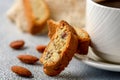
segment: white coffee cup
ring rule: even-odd
[[[88,32],[91,38],[91,43],[93,52],[97,55],[103,59],[111,62],[120,63],[120,8],[116,8],[105,6],[102,5],[95,2],[95,0],[87,0],[86,18],[86,29]]]

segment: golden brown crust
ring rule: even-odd
[[[77,27],[74,27],[78,36],[78,46],[77,53],[84,55],[86,55],[88,53],[88,49],[90,44],[90,38],[87,32],[81,28]]]
[[[53,38],[52,37],[55,33],[56,32],[56,28],[59,27],[59,23],[56,22],[50,19],[50,20],[47,21],[49,33],[48,34],[49,38]]]
[[[29,33],[34,34],[40,33],[44,28],[46,26],[46,22],[50,15],[49,9],[46,3],[47,2],[45,2],[42,0],[44,2],[46,13],[47,14],[43,16],[46,16],[42,19],[38,20],[36,19],[31,6],[30,1],[31,0],[23,0],[23,2],[25,14],[27,18],[29,24],[28,31]]]
[[[40,62],[43,63],[44,67],[44,71],[46,74],[51,76],[51,75],[55,76],[53,75],[58,75],[63,69],[64,71],[64,68],[68,65],[70,60],[71,60],[74,55],[75,51],[76,52],[78,44],[78,39],[74,30],[67,22],[63,21],[61,21],[59,27],[58,26],[54,35],[53,35],[50,42],[44,52],[40,59]],[[49,51],[48,49],[51,47],[51,43],[53,43],[53,40],[57,38],[55,37],[59,34],[57,33],[61,27],[61,29],[65,28],[67,30],[65,30],[67,33],[67,38],[65,39],[67,39],[64,46],[66,47],[64,48],[63,48],[61,52],[59,54],[58,60],[49,62],[44,62],[46,61],[45,58],[47,55]]]
[[[29,22],[28,26],[29,26],[27,30],[29,32],[30,32],[29,28],[30,30],[33,25],[34,21],[34,16],[32,14],[32,10],[29,0],[23,0],[23,4],[25,15],[27,18],[28,24]]]
[[[60,74],[61,70],[57,70],[44,68],[43,71],[44,69],[44,73],[50,76],[55,76],[59,74]]]
[[[72,34],[77,35],[76,32],[73,27],[66,22],[67,21],[62,20],[61,22],[60,20],[60,26],[67,26],[69,30]]]

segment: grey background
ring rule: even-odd
[[[47,35],[36,36],[32,36],[28,34],[22,33],[16,28],[16,26],[9,21],[6,16],[6,11],[9,9],[13,2],[13,0],[1,0],[0,3],[0,80],[120,80],[120,73],[118,72],[114,72],[97,69],[89,66],[74,58],[72,60],[67,68],[59,75],[55,77],[50,77],[44,74],[43,69],[42,71],[42,66],[39,62],[34,65],[27,65],[20,62],[16,57],[17,56],[20,54],[24,53],[29,54],[36,55],[34,56],[40,57],[41,54],[36,51],[35,48],[38,44],[44,44],[46,45],[49,41],[49,37],[48,39]],[[12,65],[18,65],[23,66],[29,69],[32,73],[34,77],[32,78],[26,78],[18,76],[13,73],[12,73],[10,69]],[[9,47],[9,43],[14,40],[19,40],[17,39],[21,39],[25,40],[26,44],[25,45],[25,49],[21,50],[14,50]]]

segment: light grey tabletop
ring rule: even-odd
[[[48,39],[47,35],[36,36],[32,36],[28,34],[21,33],[16,27],[16,26],[9,21],[6,16],[6,12],[13,2],[12,0],[2,0],[4,1],[0,1],[0,80],[120,80],[120,73],[118,72],[114,72],[102,70],[95,68],[89,66],[80,61],[75,58],[73,58],[68,67],[59,75],[55,77],[50,77],[44,74],[42,67],[43,66],[39,63],[38,63],[34,65],[27,65],[22,63],[15,57],[19,55],[19,54],[26,53],[34,55],[38,57],[40,57],[40,53],[38,53],[35,49],[35,47],[39,44],[44,44],[46,45],[49,41],[49,37]],[[23,66],[29,69],[32,73],[34,77],[32,78],[26,78],[18,76],[13,73],[12,73],[10,69],[12,65],[18,65]],[[23,50],[14,50],[9,47],[9,43],[14,40],[19,40],[17,39],[21,39],[25,40],[26,44],[25,45],[25,49]]]

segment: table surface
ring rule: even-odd
[[[21,63],[16,57],[17,56],[20,54],[25,53],[34,55],[38,57],[40,57],[41,54],[36,51],[35,48],[38,44],[44,44],[44,45],[48,44],[49,40],[50,39],[46,36],[48,35],[33,36],[28,34],[22,33],[16,28],[16,26],[9,21],[6,16],[6,11],[9,9],[13,2],[12,0],[5,0],[0,2],[0,80],[120,80],[120,73],[118,72],[114,72],[102,70],[95,68],[92,67],[87,65],[80,61],[75,58],[73,58],[71,62],[70,62],[68,66],[62,73],[55,77],[50,77],[44,74],[42,65],[39,62],[34,65],[29,65]],[[29,69],[32,73],[34,77],[32,78],[26,78],[15,75],[10,69],[12,65],[18,65],[23,66]],[[25,45],[25,49],[21,50],[14,50],[9,47],[9,43],[12,41],[17,40],[19,39],[21,39],[25,40],[26,44]]]

